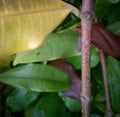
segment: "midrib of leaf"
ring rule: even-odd
[[[29,15],[27,14],[39,13],[52,12],[62,11],[67,10],[71,10],[70,7],[65,7],[67,8],[63,8],[49,9],[42,10],[34,11],[28,11],[14,14],[10,15],[2,16],[0,16],[0,19],[13,17],[16,16]]]
[[[12,76],[8,79],[13,79],[22,80],[35,80],[33,79],[43,82],[41,81],[54,82],[59,82],[60,84],[64,84],[64,81],[57,79],[55,80],[54,78],[54,80],[47,77],[44,77],[44,79],[39,78],[35,78],[33,75],[32,78],[26,77],[24,75],[22,76]],[[1,75],[0,76],[0,77],[4,77],[4,78],[0,78],[2,82],[2,79],[4,80],[6,78],[7,79],[9,78],[7,76]],[[23,77],[25,78],[22,78]],[[19,79],[19,78],[20,78],[21,79]]]

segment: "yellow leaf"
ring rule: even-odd
[[[36,47],[40,46],[48,34],[54,30],[65,18],[71,11],[78,15],[78,10],[72,6],[60,0],[0,0],[0,59],[5,57],[16,53],[22,51],[36,48]]]

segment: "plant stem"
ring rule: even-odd
[[[82,0],[82,7],[80,15],[81,21],[82,38],[81,41],[82,39],[82,46],[81,44],[82,48],[81,50],[82,56],[82,92],[81,96],[82,108],[82,117],[89,117],[90,115],[90,104],[91,96],[90,91],[91,93],[90,88],[91,90],[90,85],[90,52],[91,36],[91,31],[92,25],[93,13],[92,9],[93,1],[91,0]]]
[[[103,77],[104,85],[105,91],[106,105],[106,111],[107,117],[112,117],[113,115],[113,113],[111,103],[110,94],[109,87],[107,79],[107,72],[106,68],[107,70],[106,65],[106,60],[104,52],[101,50],[100,51],[101,58],[101,62]]]

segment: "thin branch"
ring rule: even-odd
[[[107,117],[113,117],[113,113],[111,103],[110,94],[109,87],[107,79],[107,72],[106,68],[107,70],[106,65],[106,60],[104,52],[101,50],[100,51],[101,59],[101,63],[103,76],[104,86],[105,90],[106,104],[106,111]]]
[[[91,0],[82,0],[82,7],[80,15],[81,20],[82,40],[82,50],[81,48],[82,56],[82,92],[81,96],[82,108],[82,117],[89,117],[90,115],[90,106],[91,96],[90,91],[91,93],[90,88],[91,90],[90,83],[90,51],[91,37],[92,21],[94,16],[93,15],[93,11],[92,9],[93,5],[93,1]]]

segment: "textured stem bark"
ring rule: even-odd
[[[110,93],[109,88],[107,77],[107,72],[106,68],[107,70],[106,65],[106,61],[105,54],[101,49],[100,51],[101,58],[101,62],[103,77],[104,85],[105,91],[106,105],[106,111],[107,117],[113,117],[113,113],[111,103]]]
[[[92,9],[93,1],[91,0],[82,0],[82,6],[80,15],[81,21],[81,22],[82,40],[81,38],[82,42],[82,46],[81,44],[82,47],[81,49],[82,57],[82,92],[81,96],[82,108],[82,117],[89,117],[90,115],[90,107],[91,93],[90,88],[91,90],[90,85],[90,51],[91,37],[92,21],[93,17],[93,13]]]

